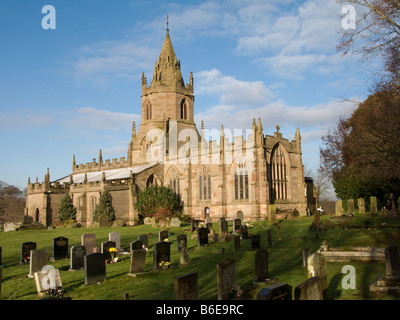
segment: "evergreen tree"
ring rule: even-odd
[[[110,193],[107,190],[103,192],[102,193],[99,199],[99,202],[96,207],[94,214],[93,221],[98,221],[100,216],[104,214],[108,217],[108,221],[113,221],[116,219],[114,210],[112,206],[112,201]]]
[[[69,194],[70,193],[66,193],[64,197],[62,198],[60,206],[58,210],[58,217],[61,222],[65,222],[67,220],[75,220],[77,211],[75,207],[73,205],[72,199]]]

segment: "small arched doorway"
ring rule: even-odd
[[[244,221],[244,216],[242,211],[238,211],[236,214],[236,218],[241,220],[241,224],[245,223],[244,222],[243,219]]]

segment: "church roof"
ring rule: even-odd
[[[83,183],[85,178],[85,173],[87,177],[87,182],[99,182],[103,180],[103,173],[104,171],[106,180],[112,180],[125,179],[130,178],[131,174],[138,174],[158,164],[146,164],[124,168],[103,170],[94,172],[81,173],[73,174],[72,177],[74,183]],[[69,183],[70,181],[70,175],[60,179],[53,182],[59,182],[60,184]]]

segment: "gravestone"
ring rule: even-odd
[[[105,262],[106,258],[104,254],[100,253],[91,253],[84,256],[84,281],[85,285],[89,285],[103,282],[106,278],[106,266]]]
[[[70,250],[70,271],[79,270],[84,268],[84,257],[86,254],[86,249],[85,247],[81,245],[76,245],[78,246],[72,246]]]
[[[266,250],[257,250],[255,256],[255,283],[265,282],[267,280],[268,276],[268,251]]]
[[[184,242],[187,247],[187,237],[184,233],[184,235],[178,235],[177,238],[177,250],[179,254],[181,251],[182,245],[181,241],[185,241]]]
[[[148,248],[148,238],[147,234],[142,234],[138,236],[138,240],[140,240],[145,247]]]
[[[391,193],[390,196],[390,211],[388,215],[389,218],[395,218],[399,217],[399,214],[397,209],[396,204],[395,198],[393,193]]]
[[[147,250],[141,249],[135,249],[131,251],[130,262],[130,267],[129,274],[133,275],[135,274],[144,272],[145,265],[146,251]]]
[[[191,220],[191,232],[195,232],[198,227],[199,221],[200,220]]]
[[[304,248],[302,252],[303,252],[303,267],[307,267],[307,261],[310,251],[310,249],[308,248]]]
[[[240,236],[236,235],[238,236],[234,236],[233,241],[233,251],[236,252],[240,251],[240,247],[241,241]]]
[[[86,252],[86,254],[94,253],[97,252],[96,241],[96,235],[91,233],[87,233],[89,234],[83,234],[81,237],[81,245],[85,246]]]
[[[58,237],[53,239],[52,253],[52,257],[51,255],[50,260],[54,260],[65,259],[68,257],[68,238],[62,237]]]
[[[292,286],[288,284],[281,283],[277,283],[264,288],[263,288],[258,292],[257,296],[257,300],[292,300]]]
[[[181,222],[179,218],[175,217],[171,219],[171,221],[170,226],[173,227],[180,227]]]
[[[206,228],[198,228],[197,230],[198,246],[203,246],[208,245],[208,232]]]
[[[320,279],[321,287],[323,291],[327,289],[327,281],[326,264],[326,260],[324,256],[320,253],[314,253],[308,257],[307,262],[308,278],[314,277],[318,277]]]
[[[274,204],[270,204],[269,207],[269,214],[270,218],[269,216],[271,223],[272,223],[276,221],[276,205]]]
[[[223,218],[224,220],[220,221],[220,234],[227,234],[228,232],[228,221],[226,221],[225,218]]]
[[[377,198],[375,196],[371,196],[370,199],[370,212],[372,215],[376,214],[378,210],[377,209]]]
[[[158,242],[154,245],[153,254],[153,269],[156,270],[161,270],[162,268],[161,264],[162,262],[166,263],[166,262],[170,263],[170,247],[171,243],[163,241],[164,242]]]
[[[359,198],[358,200],[357,198],[358,212],[361,214],[365,213],[365,200],[363,198]]]
[[[178,300],[198,300],[198,274],[195,272],[184,275],[175,278],[175,299]]]
[[[270,228],[269,231],[268,229],[266,233],[267,235],[267,244],[268,246],[272,246],[273,245],[272,238],[272,231]]]
[[[230,291],[236,283],[236,263],[234,259],[228,258],[217,265],[217,292],[218,300],[225,300],[229,299],[231,295]]]
[[[46,249],[37,249],[35,250],[31,250],[30,253],[30,268],[29,272],[28,277],[33,278],[35,272],[41,271],[44,266],[48,264],[48,250]]]
[[[48,289],[53,289],[60,288],[62,287],[62,283],[59,271],[59,269],[49,268],[44,268],[43,270],[34,273],[34,278],[38,294],[42,294]]]
[[[258,234],[254,234],[256,235],[251,235],[251,249],[259,249],[260,247],[260,235]]]
[[[130,243],[130,254],[132,254],[132,251],[135,250],[143,249],[143,244],[141,240],[136,240]]]
[[[323,292],[322,290],[320,281],[318,277],[311,277],[299,285],[295,288],[294,297],[295,300],[323,300]]]
[[[166,240],[164,239],[168,239],[168,230],[163,230],[159,231],[159,240],[160,242]]]
[[[400,259],[398,250],[398,246],[393,245],[386,248],[385,249],[385,258],[386,278],[389,279],[400,279]]]
[[[98,220],[99,220],[99,228],[104,228],[109,226],[108,221],[108,216],[106,214],[102,214],[102,216],[101,214]]]
[[[36,243],[34,242],[25,242],[23,243],[22,244],[21,251],[20,264],[28,264],[30,260],[30,251],[32,250],[36,250]]]
[[[205,224],[210,223],[212,223],[213,222],[211,217],[206,217],[205,222]]]
[[[211,223],[213,222],[208,222],[210,223],[206,223],[206,228],[208,233],[210,233],[212,229],[213,224]]]
[[[119,252],[124,251],[121,248],[121,237],[119,232],[110,232],[109,235],[109,241],[111,241],[115,242],[116,247],[115,247],[118,251]]]
[[[182,264],[183,265],[188,263],[189,261],[188,251],[187,246],[187,240],[186,235],[185,237],[181,237],[177,239],[178,245],[178,251],[180,254],[180,264]]]
[[[347,213],[353,213],[354,215],[355,211],[354,199],[348,199],[347,202]]]
[[[112,258],[111,253],[109,251],[110,248],[116,248],[116,243],[113,241],[106,241],[101,243],[101,253],[105,255],[106,261],[110,261]]]
[[[14,223],[10,222],[6,223],[4,223],[3,227],[3,231],[6,232],[15,231],[16,229],[16,227]]]
[[[241,219],[234,219],[233,224],[233,229],[234,233],[236,233],[240,232],[241,223]]]
[[[343,212],[343,205],[342,200],[337,200],[335,204],[335,215],[337,216],[341,216]]]
[[[320,215],[317,211],[315,214],[314,212],[313,219],[313,224],[316,231],[318,231],[320,228]]]
[[[240,235],[241,239],[248,239],[248,227],[245,225],[241,225],[240,228]]]

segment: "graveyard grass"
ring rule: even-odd
[[[149,239],[149,250],[146,256],[145,273],[132,277],[128,276],[130,261],[130,255],[119,255],[118,263],[106,265],[106,279],[102,284],[84,285],[84,270],[69,271],[69,259],[49,261],[49,265],[59,269],[65,295],[75,300],[122,300],[127,292],[131,300],[174,300],[174,278],[193,272],[198,272],[198,280],[199,300],[217,300],[217,286],[216,265],[226,258],[234,258],[236,262],[236,275],[237,283],[244,292],[243,299],[256,300],[257,292],[267,285],[254,285],[254,266],[255,250],[250,249],[250,239],[241,241],[240,252],[233,252],[233,242],[209,242],[208,246],[197,247],[197,239],[192,239],[193,233],[187,233],[189,261],[187,265],[179,265],[180,257],[177,251],[176,237],[190,229],[190,225],[182,223],[180,227],[170,228],[168,238],[171,243],[171,266],[167,270],[153,271],[153,246],[158,240],[158,233],[161,229],[145,225],[116,228],[78,228],[74,229],[62,228],[50,230],[29,230],[0,233],[0,243],[3,253],[3,272],[1,300],[36,300],[42,298],[38,296],[34,280],[27,277],[30,265],[18,265],[22,242],[33,241],[37,243],[37,249],[47,249],[50,256],[53,237],[63,236],[69,239],[69,246],[80,245],[82,233],[96,233],[96,245],[108,240],[108,232],[118,231],[121,235],[121,248],[129,252],[129,243],[137,239],[138,235],[149,232],[153,234]],[[325,239],[331,247],[385,247],[398,244],[400,239],[400,219],[387,219],[381,216],[372,217],[367,214],[356,215],[348,224],[318,232],[318,238],[315,231],[308,231],[313,218],[309,217],[280,221],[280,241],[278,237],[276,224],[270,225],[269,221],[254,222],[248,229],[249,234],[261,234],[261,248],[267,248],[269,257],[269,276],[281,282],[290,284],[293,289],[307,279],[307,270],[303,266],[302,248],[310,248],[310,253],[315,253]],[[368,286],[378,274],[385,274],[385,263],[351,262],[327,262],[328,287],[327,298],[341,300],[356,300],[399,299],[399,297],[369,292]],[[353,265],[356,270],[356,289],[343,289],[341,283],[344,276],[341,272],[343,265]],[[273,246],[267,246],[266,232],[268,228],[272,230]],[[328,223],[329,216],[321,216],[321,224]],[[213,229],[219,234],[219,223],[213,223]],[[229,231],[232,231],[232,222],[229,222]]]

